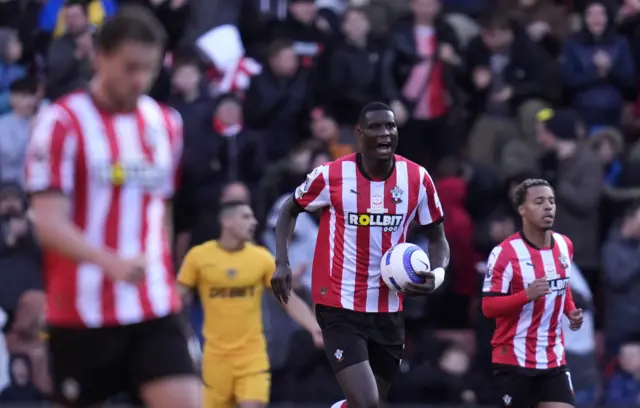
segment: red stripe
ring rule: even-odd
[[[105,229],[104,244],[108,248],[118,251],[118,238],[120,226],[120,210],[122,187],[113,183],[112,188],[111,204],[109,208],[106,220]],[[103,324],[108,325],[118,323],[116,313],[114,286],[114,282],[105,276],[102,285],[101,298],[103,318]],[[101,118],[108,144],[110,159],[110,166],[116,166],[121,165],[120,160],[120,151],[117,136],[112,117],[107,113],[99,109],[97,109]]]
[[[384,208],[388,210],[389,214],[396,214],[397,206],[392,200],[391,190],[398,185],[397,166],[391,176],[385,181],[383,195],[384,193]],[[380,289],[378,303],[378,312],[389,312],[389,289],[380,276],[379,285]],[[384,255],[388,249],[392,247],[392,236],[393,232],[386,232],[382,231],[382,242],[381,255]],[[405,215],[405,223],[407,218]]]
[[[325,182],[324,175],[321,173],[312,181],[306,193],[302,197],[296,198],[297,203],[304,208],[305,208],[310,204],[320,195],[323,190],[325,186]]]
[[[538,340],[537,332],[539,328],[545,309],[545,297],[542,297],[534,301],[531,323],[527,329],[526,352],[526,361],[525,366],[529,368],[536,368],[536,355]],[[527,249],[530,255],[536,279],[545,278],[544,265],[540,252],[540,251],[531,248],[525,243]]]
[[[342,161],[339,161],[329,167],[329,185],[331,193],[331,200],[335,213],[335,222],[333,260],[332,269],[327,270],[327,275],[331,274],[330,279],[329,298],[333,305],[338,307],[342,307],[342,298],[341,294],[344,269],[344,243],[346,215],[344,212],[343,191],[344,186]],[[326,251],[326,265],[330,268],[330,257],[331,253],[329,240],[330,214],[326,212],[327,234],[327,238],[324,244],[326,247],[316,248],[316,254],[320,251]]]
[[[366,308],[369,269],[370,251],[370,237],[371,229],[368,227],[362,227],[358,226],[356,230],[356,268],[354,302],[354,310],[365,312]],[[357,170],[357,210],[358,214],[366,214],[368,209],[371,205],[371,181],[366,178]]]
[[[515,353],[515,345],[514,343],[520,314],[512,316],[496,319],[496,332],[494,335],[494,340],[501,344],[499,345],[510,343],[506,350],[499,347],[494,349],[494,362],[503,362],[510,365],[519,365],[517,357]],[[513,274],[511,282],[513,287],[524,287],[524,282],[519,262],[511,262]],[[513,259],[516,255],[515,251],[507,239],[503,245],[503,251],[508,259]],[[496,359],[496,353],[498,356]]]
[[[142,151],[145,162],[151,165],[154,161],[153,153],[151,148],[147,142],[145,135],[146,131],[146,125],[144,117],[141,111],[138,108],[135,113],[138,141]],[[149,207],[151,199],[149,192],[145,189],[143,195],[141,208],[139,208],[140,212],[139,219],[141,223],[140,242],[141,253],[145,254],[147,250],[146,246],[149,227],[149,221],[147,215],[147,211]],[[148,283],[146,276],[142,283],[138,285],[139,298],[143,314],[147,318],[154,315],[152,306],[150,302]]]
[[[44,267],[46,277],[47,291],[52,296],[47,296],[48,305],[47,310],[48,322],[64,325],[85,325],[76,307],[77,292],[82,289],[77,287],[78,281],[77,275],[78,267],[77,263],[57,253],[45,250],[44,259]],[[59,106],[66,112],[71,121],[71,126],[76,135],[76,151],[74,173],[73,211],[72,218],[74,223],[82,230],[86,228],[88,221],[87,168],[85,150],[84,135],[79,121],[77,117],[68,105],[68,97],[59,102]]]
[[[62,174],[62,163],[64,160],[63,153],[64,155],[64,148],[68,138],[71,137],[68,133],[66,128],[60,121],[56,121],[51,132],[51,139],[48,153],[50,157],[49,157],[51,169],[50,168],[51,173],[49,187],[57,189],[62,189],[63,185]]]

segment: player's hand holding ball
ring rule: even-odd
[[[278,264],[275,272],[271,280],[271,285],[273,293],[278,301],[283,304],[287,304],[289,299],[292,288],[292,272],[290,266],[287,264]]]
[[[580,329],[582,325],[583,321],[583,313],[582,309],[578,308],[571,311],[568,316],[570,323],[570,328],[572,331],[576,331]]]
[[[429,259],[427,255],[421,248],[416,245],[408,243],[401,243],[390,249],[383,255],[380,268],[383,280],[390,289],[410,295],[421,295],[430,294],[441,285],[444,280],[444,269],[438,268],[432,271]]]
[[[527,287],[526,291],[527,297],[530,301],[534,301],[552,292],[551,291],[549,284],[545,278],[540,278],[535,280]]]

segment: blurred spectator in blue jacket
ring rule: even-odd
[[[23,48],[17,32],[15,30],[7,28],[0,28],[0,114],[6,113],[11,109],[10,102],[10,86],[14,81],[23,77],[26,75],[26,70],[19,62],[22,56]]]
[[[604,395],[604,402],[606,407],[637,407],[640,394],[640,342],[636,340],[632,340],[623,344],[618,355],[618,364],[614,372],[607,383]]]

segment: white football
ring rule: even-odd
[[[402,292],[406,283],[410,282],[418,284],[425,284],[425,278],[419,274],[423,273],[430,272],[431,268],[429,259],[426,253],[419,246],[409,243],[401,243],[389,249],[382,257],[380,268],[383,280],[389,288],[398,292]]]

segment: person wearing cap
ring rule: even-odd
[[[568,109],[543,109],[537,115],[536,133],[538,142],[550,155],[556,172],[550,179],[554,186],[557,208],[554,228],[557,232],[570,236],[574,244],[575,261],[588,279],[592,279],[599,270],[598,230],[599,226],[599,206],[603,184],[603,168],[596,155],[580,139],[584,139],[584,129],[581,120],[575,111]]]

